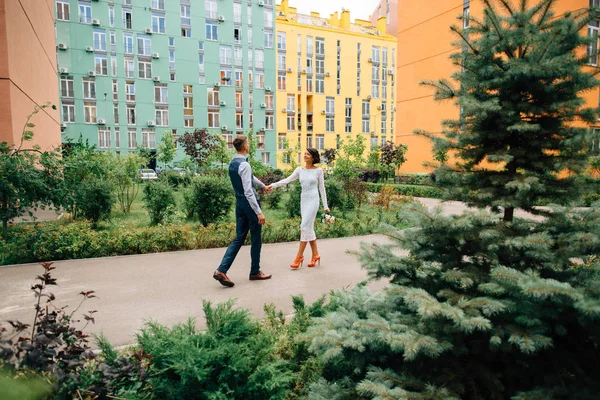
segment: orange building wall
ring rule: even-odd
[[[49,102],[58,106],[58,93],[55,39],[54,28],[54,0],[0,0],[0,140],[13,144],[19,141],[27,115],[33,111],[35,105],[42,105]],[[40,145],[43,150],[59,145],[61,140],[59,114],[58,110],[47,108],[35,115],[31,121],[35,124],[34,133],[34,143]]]
[[[450,30],[450,25],[460,25],[461,21],[456,19],[463,13],[463,0],[426,0],[421,2],[407,1],[400,1],[398,7],[398,50],[396,74],[397,84],[396,109],[397,113],[395,137],[397,143],[408,144],[407,161],[401,168],[401,172],[429,172],[431,168],[423,167],[423,163],[432,162],[431,143],[428,139],[413,134],[414,130],[418,129],[436,133],[440,133],[442,129],[441,120],[458,117],[458,107],[452,102],[437,102],[433,100],[434,89],[418,85],[423,80],[448,79],[455,70],[449,58],[451,54],[459,49],[451,45],[458,38]],[[576,11],[588,7],[589,0],[560,0],[554,9],[555,15],[561,15],[568,10]],[[587,105],[593,107],[598,107],[599,99],[598,89],[583,94]],[[470,0],[470,15],[481,16],[483,11],[482,1]]]

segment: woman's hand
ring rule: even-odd
[[[330,212],[330,209],[328,208],[327,207],[324,211],[328,213]]]

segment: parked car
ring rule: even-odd
[[[139,172],[139,178],[142,180],[149,180],[156,179],[159,177],[158,176],[154,170],[150,169],[140,169]]]

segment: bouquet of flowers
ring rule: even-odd
[[[334,223],[336,219],[333,215],[326,213],[324,213],[322,218],[322,222],[325,223],[329,224]]]

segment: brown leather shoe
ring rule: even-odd
[[[249,275],[249,280],[266,280],[271,278],[272,276],[271,274],[267,274],[261,271],[257,274],[253,275]]]
[[[213,278],[221,283],[221,285],[228,287],[233,287],[235,283],[231,281],[227,276],[227,275],[217,270],[213,273]]]

